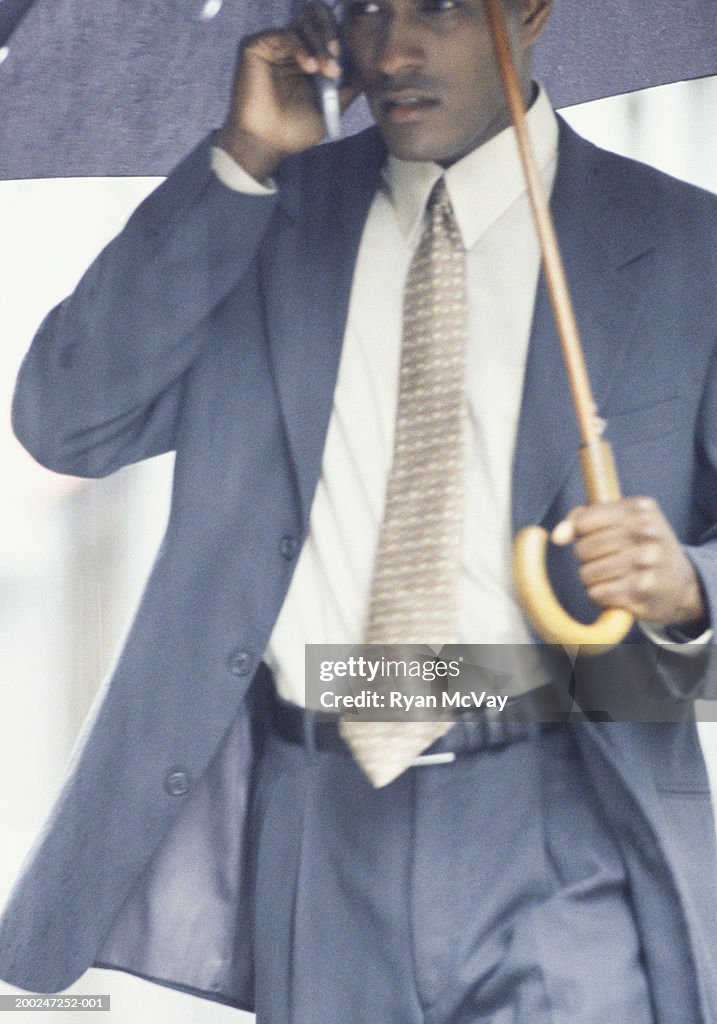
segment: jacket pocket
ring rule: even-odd
[[[650,404],[612,413],[605,413],[607,423],[606,438],[612,443],[621,447],[671,435],[681,428],[681,420],[680,415],[681,399],[679,395],[673,395],[665,399]]]

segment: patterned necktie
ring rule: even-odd
[[[465,457],[465,352],[467,325],[465,253],[443,177],[434,188],[428,203],[429,219],[409,269],[404,298],[402,343],[394,452],[371,589],[365,644],[438,646],[457,642],[457,620],[464,499]],[[380,722],[342,719],[340,729],[354,756],[376,788],[395,779],[422,752],[453,725],[450,720]]]

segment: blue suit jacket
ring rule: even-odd
[[[0,976],[33,991],[65,988],[93,962],[116,966],[243,1006],[251,1003],[251,949],[248,941],[244,825],[255,745],[260,742],[261,714],[249,716],[262,687],[249,689],[290,581],[297,550],[306,534],[331,408],[356,254],[385,153],[379,135],[372,129],[350,140],[314,150],[282,165],[278,196],[239,196],[212,175],[206,140],[141,207],[87,273],[73,296],[47,316],[23,365],[13,408],[17,434],[39,461],[61,472],[95,477],[152,454],[177,450],[170,522],[124,652],[92,712],[56,807],[25,868],[0,924]],[[553,206],[594,387],[617,454],[624,492],[654,494],[700,570],[713,621],[717,607],[717,374],[713,365],[717,320],[717,202],[713,197],[595,148],[563,126]],[[662,723],[659,708],[717,692],[711,647],[694,658],[659,653],[636,635],[642,666],[635,692],[657,702],[640,722],[588,722],[572,726],[626,863],[660,1022],[717,1021],[717,913],[714,833],[706,774],[693,721]],[[514,470],[513,524],[553,523],[583,496],[576,456],[578,440],[543,283],[538,291]],[[619,709],[612,717],[635,717],[632,682],[619,670],[626,647],[577,673],[578,700]],[[592,615],[568,552],[554,552],[552,574],[561,600],[576,615]]]

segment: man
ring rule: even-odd
[[[462,643],[531,641],[510,588],[510,530],[536,520],[554,527],[553,579],[571,613],[590,614],[569,544],[593,603],[622,606],[647,625],[654,642],[636,627],[629,646],[575,673],[576,697],[583,707],[636,706],[628,691],[677,705],[714,691],[708,635],[716,591],[715,524],[714,199],[637,165],[600,152],[557,124],[543,95],[532,96],[529,50],[549,15],[549,0],[506,0],[505,9],[543,174],[549,186],[602,413],[609,419],[626,493],[641,496],[584,510],[558,355],[503,96],[481,0],[365,0],[346,4],[342,31],[348,66],[343,102],[364,90],[379,127],[351,141],[314,149],[323,132],[311,74],[337,75],[341,46],[328,9],[309,4],[291,28],[244,41],[229,118],[143,206],[39,332],[21,372],[14,410],[16,430],[37,458],[59,471],[97,475],[173,447],[177,453],[171,522],[127,645],[84,739],[53,817],[12,898],[0,932],[0,970],[10,983],[34,989],[64,988],[92,963],[116,967],[237,1005],[255,1005],[260,1024],[323,1022],[717,1021],[714,960],[715,856],[709,793],[693,722],[475,723],[455,726],[377,789],[365,777],[363,754],[337,725],[301,711],[303,642],[361,642],[373,614],[377,578],[406,573],[404,559],[379,572],[393,499],[405,413],[407,352],[415,343],[409,286],[424,239],[444,232],[451,269],[465,282],[464,422],[451,451],[467,449],[435,490],[459,494],[464,511],[459,566],[448,595]],[[412,607],[425,607],[431,585],[415,569]]]

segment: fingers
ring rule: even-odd
[[[572,518],[566,518],[556,525],[551,534],[551,541],[558,546],[565,546],[573,542],[575,538],[575,527]]]
[[[244,38],[241,48],[242,54],[260,58],[277,67],[294,67],[307,75],[320,73],[337,80],[341,74],[339,59],[341,48],[338,36],[338,26],[332,13],[324,3],[314,0],[304,6],[292,24],[284,29],[269,30]]]
[[[614,502],[597,503],[589,506],[577,506],[551,532],[551,541],[560,546],[575,543],[586,556],[599,557],[623,543],[628,537],[637,542],[655,537],[658,531],[656,520],[660,513],[656,502],[650,497],[633,497]]]
[[[560,547],[572,543],[581,578],[591,600],[600,607],[622,607],[638,618],[657,623],[671,624],[699,617],[704,611],[698,579],[678,540],[656,502],[648,497],[635,497],[613,502],[575,507],[553,531],[550,538]]]
[[[650,498],[629,498],[621,501],[574,508],[566,519],[554,529],[552,536],[554,542],[561,546],[571,543],[579,566],[580,577],[592,600],[601,605],[617,598],[638,600],[655,585],[655,576],[664,557],[665,544],[670,531],[656,503]]]
[[[299,42],[295,57],[303,72],[307,74],[321,73],[330,78],[338,80],[341,76],[341,68],[338,59],[341,53],[337,24],[331,10],[323,3],[314,0],[303,7],[292,27]]]

